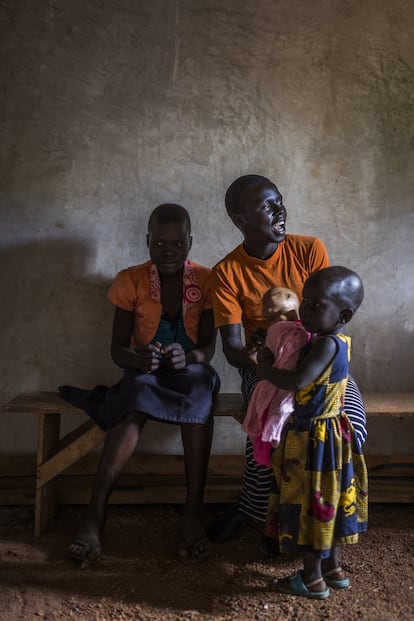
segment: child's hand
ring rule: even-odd
[[[259,364],[272,365],[274,361],[274,356],[270,349],[266,347],[263,347],[257,354],[257,363]]]
[[[163,360],[171,370],[180,370],[186,367],[186,358],[185,353],[180,343],[171,343],[162,350]]]
[[[253,364],[257,364],[257,359],[258,353],[264,346],[265,339],[266,335],[266,331],[264,329],[260,329],[255,332],[251,334],[247,342],[246,343],[245,350]]]
[[[151,343],[139,348],[135,347],[134,349],[137,359],[136,368],[143,372],[148,373],[154,372],[158,369],[160,365],[161,351],[161,343],[154,343],[156,344]]]
[[[251,334],[246,344],[246,349],[250,354],[257,353],[260,349],[264,347],[264,344],[266,335],[266,331],[264,329],[260,329],[255,332]]]

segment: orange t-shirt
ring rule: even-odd
[[[285,240],[279,244],[275,252],[270,258],[263,260],[248,255],[241,244],[214,266],[212,273],[212,285],[213,305],[216,327],[234,324],[242,324],[247,338],[259,328],[267,329],[271,322],[262,316],[262,299],[265,292],[271,287],[280,286],[291,288],[301,297],[303,285],[311,273],[330,265],[326,248],[318,238],[299,235],[286,235]]]
[[[160,324],[162,309],[160,298],[160,283],[157,269],[150,260],[143,264],[130,267],[120,271],[115,278],[107,294],[110,301],[119,308],[129,311],[134,311],[134,320],[132,342],[137,346],[147,345],[153,339]],[[198,330],[202,312],[212,308],[210,285],[210,277],[211,269],[187,260],[184,266],[183,281],[183,320],[186,334],[194,343],[198,344]]]

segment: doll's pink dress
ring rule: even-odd
[[[275,386],[267,380],[261,380],[256,386],[252,395],[242,427],[253,442],[254,458],[258,464],[271,467],[270,454],[270,449],[279,445],[283,427],[294,409],[294,393]],[[271,325],[267,331],[265,342],[265,346],[271,350],[274,356],[274,362],[272,366],[288,370],[292,370],[296,368],[300,352],[309,339],[309,335],[299,321],[279,321]]]

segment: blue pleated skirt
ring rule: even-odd
[[[161,370],[155,373],[144,373],[135,369],[126,369],[120,382],[110,388],[100,385],[90,390],[65,385],[58,388],[62,397],[73,405],[82,409],[104,430],[110,429],[131,412],[141,412],[158,421],[178,424],[187,423],[205,424],[212,414],[213,397],[220,389],[220,379],[212,366],[201,363],[194,363],[179,371],[171,371]]]

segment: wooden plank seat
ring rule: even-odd
[[[57,392],[30,392],[21,394],[4,406],[3,410],[8,412],[38,415],[38,430],[36,463],[37,469],[35,492],[35,535],[40,535],[46,528],[48,519],[55,514],[58,502],[86,502],[90,486],[78,497],[68,488],[58,491],[58,476],[84,459],[104,440],[105,433],[88,418],[66,436],[60,437],[61,416],[69,415],[83,416],[82,412],[62,399]],[[121,490],[114,490],[112,502],[127,502],[131,496],[128,488],[135,488],[135,503],[161,502],[182,502],[184,498],[183,476],[171,472],[167,465],[164,472],[156,472],[169,459],[182,466],[182,456],[141,456],[141,464],[145,463],[145,473],[141,475],[134,473],[130,474]],[[237,456],[212,456],[210,462],[215,464],[207,482],[206,502],[225,502],[236,498],[240,485],[243,462],[243,455]],[[405,418],[414,416],[414,393],[367,393],[363,394],[367,417]],[[215,400],[214,415],[231,417],[240,423],[244,415],[243,399],[239,393],[220,393]],[[401,477],[401,470],[414,465],[414,458],[406,455],[402,458],[368,458],[367,462],[375,478],[381,468],[391,468],[395,466],[394,473]],[[403,490],[398,497],[402,501],[409,501]],[[220,472],[220,468],[225,468],[230,463],[231,472]],[[384,494],[390,493],[386,486]]]
[[[34,527],[35,535],[40,535],[46,528],[48,519],[55,514],[58,500],[57,489],[57,476],[88,454],[104,440],[105,433],[89,419],[61,438],[60,433],[61,415],[81,415],[81,410],[64,401],[58,393],[52,392],[29,392],[20,394],[4,406],[3,410],[8,412],[32,414],[38,416],[37,456],[36,461],[37,469],[35,499],[35,523]],[[243,416],[243,402],[240,394],[223,393],[217,396],[214,408],[214,416],[231,416],[240,422]]]

